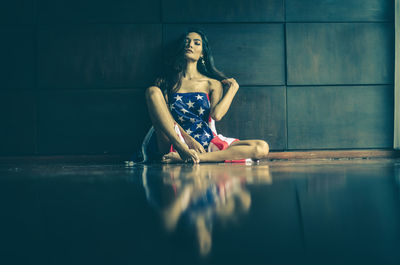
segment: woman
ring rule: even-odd
[[[214,121],[219,121],[226,114],[239,87],[238,83],[232,78],[227,78],[215,68],[212,55],[209,47],[207,38],[203,31],[198,29],[189,29],[182,37],[178,51],[169,62],[162,77],[158,78],[155,85],[150,87],[146,91],[146,101],[156,137],[158,152],[163,163],[186,162],[198,163],[203,162],[220,162],[228,160],[238,160],[247,158],[258,159],[265,158],[269,151],[269,145],[263,140],[246,140],[240,141],[236,139],[224,137],[216,133]]]

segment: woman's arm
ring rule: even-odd
[[[184,138],[186,144],[188,145],[189,149],[193,149],[198,152],[200,153],[204,153],[206,152],[203,146],[186,132],[179,124],[179,123],[176,122],[179,128],[183,138]]]
[[[215,121],[219,121],[228,111],[233,99],[236,94],[238,90],[239,86],[235,79],[231,78],[220,81],[212,82],[210,90],[211,90],[211,110],[210,115]],[[223,94],[223,88],[222,84],[228,86],[227,91]]]

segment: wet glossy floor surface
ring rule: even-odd
[[[0,264],[225,264],[400,264],[400,160],[373,160],[269,162],[250,165],[238,164],[169,165],[127,166],[120,164],[104,165],[86,164],[20,165],[0,165]]]

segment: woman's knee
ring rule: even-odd
[[[255,150],[254,154],[254,158],[259,159],[261,159],[266,158],[269,152],[269,146],[267,142],[262,140],[257,140],[255,143],[255,145],[254,150]]]

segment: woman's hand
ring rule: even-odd
[[[180,130],[182,137],[183,137],[186,144],[189,148],[197,152],[198,153],[204,153],[206,152],[202,145],[192,137],[178,124],[177,124]]]
[[[234,78],[227,78],[229,79],[225,79],[220,82],[222,83],[224,88],[227,89],[232,90],[236,93],[239,88],[239,84],[237,82]]]
[[[188,145],[189,149],[192,149],[199,153],[204,153],[206,152],[203,146],[197,141],[192,137],[190,135],[187,135],[183,136],[185,140],[185,143]]]

